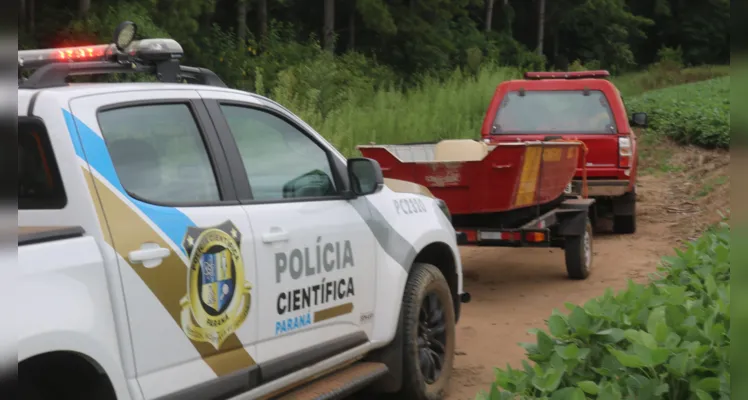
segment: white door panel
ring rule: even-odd
[[[176,391],[253,366],[254,343],[257,338],[257,308],[252,303],[252,292],[256,276],[253,234],[247,216],[241,206],[220,201],[219,183],[214,166],[206,148],[206,133],[211,127],[200,123],[201,104],[189,102],[201,98],[192,90],[156,90],[88,96],[71,101],[72,118],[87,162],[92,174],[90,178],[101,206],[100,211],[110,233],[108,240],[120,256],[119,265],[134,351],[135,366],[145,398],[153,398],[165,393]],[[181,378],[163,380],[171,376]]]
[[[288,232],[288,240],[281,242],[265,243],[261,240],[257,242],[257,264],[262,266],[258,271],[258,291],[260,299],[258,361],[270,360],[334,338],[362,330],[360,325],[361,315],[373,311],[375,268],[375,242],[371,232],[355,209],[345,199],[291,203],[249,205],[245,207],[255,230],[260,237],[277,229]]]
[[[224,147],[236,148],[251,191],[251,197],[244,206],[255,235],[259,309],[258,340],[258,362],[270,361],[357,332],[369,332],[370,323],[361,324],[362,318],[373,311],[375,296],[373,283],[376,278],[376,240],[366,221],[368,209],[363,198],[349,201],[342,198],[336,177],[337,169],[332,163],[325,146],[287,118],[256,107],[256,102],[243,102],[236,96],[223,96],[213,91],[200,92],[204,97],[219,100],[218,110],[225,119],[232,143],[225,143]],[[356,208],[352,202],[360,202]]]

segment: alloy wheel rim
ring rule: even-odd
[[[419,315],[418,336],[417,336],[419,364],[421,373],[427,384],[432,384],[438,380],[443,370],[446,357],[446,344],[447,340],[445,312],[442,303],[436,293],[430,293],[425,296],[420,308]]]

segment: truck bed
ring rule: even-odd
[[[18,246],[28,245],[66,239],[83,236],[85,232],[80,226],[57,226],[53,227],[18,227]]]

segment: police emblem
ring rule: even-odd
[[[189,256],[188,286],[186,296],[180,300],[181,312],[181,324],[184,332],[191,340],[210,343],[218,350],[227,337],[236,331],[245,320],[249,312],[251,302],[250,283],[244,280],[244,269],[240,247],[241,233],[230,220],[217,226],[208,228],[189,227],[185,235],[182,245]]]

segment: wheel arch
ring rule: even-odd
[[[436,266],[443,274],[449,286],[455,311],[456,322],[459,321],[460,313],[460,308],[461,302],[459,293],[459,279],[456,254],[455,256],[451,246],[443,242],[432,242],[419,251],[414,260],[414,263],[424,263]]]
[[[94,359],[85,354],[69,350],[58,350],[37,354],[25,359],[18,364],[18,378],[22,393],[26,385],[37,386],[36,382],[41,381],[52,385],[57,389],[59,384],[73,389],[88,388],[100,399],[117,399],[116,392],[112,381],[104,367]]]

